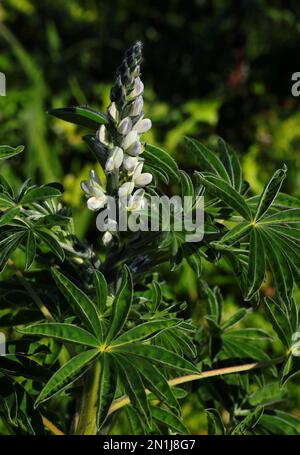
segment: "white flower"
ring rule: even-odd
[[[97,139],[102,143],[106,145],[110,144],[109,143],[108,134],[106,127],[105,129],[105,125],[101,125],[99,129],[97,130],[96,135]]]
[[[124,138],[122,144],[123,149],[126,150],[132,146],[138,139],[138,135],[137,131],[130,131]]]
[[[123,135],[126,135],[131,131],[132,127],[132,121],[130,117],[124,117],[126,118],[122,119],[117,128],[119,133]]]
[[[138,158],[126,155],[123,162],[125,170],[126,170],[129,176],[132,175],[138,164]]]
[[[85,180],[81,182],[81,187],[88,197],[87,203],[87,207],[91,210],[95,211],[99,210],[105,206],[107,202],[107,197],[102,187],[101,181],[97,174],[94,170],[90,170],[90,181]]]
[[[106,171],[109,172],[119,169],[123,161],[124,154],[122,148],[121,148],[117,146],[113,148],[113,149],[110,153],[105,166]]]
[[[142,173],[143,165],[143,163],[139,163],[134,172],[133,177],[133,181],[135,186],[139,187],[143,187],[151,183],[153,176],[149,173]]]
[[[130,196],[134,188],[134,183],[132,182],[124,182],[120,187],[118,191],[119,198],[122,199],[128,198],[128,196]]]
[[[136,97],[142,94],[142,93],[144,89],[144,85],[140,78],[141,77],[137,77],[134,82],[134,87],[132,92],[131,93],[131,97]]]
[[[102,239],[104,245],[107,246],[111,241],[113,237],[111,233],[108,231],[106,231],[103,236]]]
[[[107,202],[107,197],[104,193],[100,188],[94,187],[93,189],[93,193],[94,195],[87,200],[87,207],[91,210],[95,211],[99,210],[105,206]]]
[[[127,210],[132,212],[133,211],[139,211],[143,209],[145,205],[145,200],[144,196],[145,192],[143,189],[138,189],[140,190],[135,191],[133,195],[131,196],[130,196],[127,207]]]
[[[143,146],[140,141],[137,141],[131,145],[126,151],[126,153],[134,157],[138,156],[139,155],[143,152]]]
[[[137,116],[141,114],[143,107],[144,102],[142,96],[138,96],[134,101],[132,104],[130,112],[131,117],[132,116]]]
[[[112,102],[108,108],[108,112],[114,121],[115,119],[116,121],[118,112],[117,110],[116,103],[114,102]]]
[[[133,130],[137,131],[140,134],[142,134],[146,132],[151,129],[152,125],[152,123],[150,119],[146,119],[140,118],[137,123],[134,125]]]

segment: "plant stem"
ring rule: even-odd
[[[54,424],[47,418],[44,416],[42,416],[42,420],[45,427],[49,429],[51,432],[52,433],[56,435],[64,435],[64,433]]]
[[[174,386],[185,383],[197,380],[204,379],[211,377],[248,371],[259,368],[264,368],[269,367],[284,360],[286,357],[283,357],[272,360],[263,362],[257,362],[235,366],[206,371],[197,374],[193,374],[187,375],[169,380],[168,383],[170,386]],[[128,396],[124,396],[114,401],[110,408],[108,415],[109,415],[125,406],[130,403]],[[150,394],[150,390],[146,390],[146,395]]]
[[[96,417],[97,411],[98,400],[100,379],[101,367],[101,361],[97,360],[88,372],[86,376],[83,393],[81,401],[80,411],[78,425],[75,431],[77,435],[96,435],[97,431]]]

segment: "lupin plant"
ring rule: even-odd
[[[179,168],[175,160],[162,148],[143,142],[142,135],[151,128],[151,121],[143,116],[143,84],[140,77],[142,46],[138,41],[126,52],[111,92],[111,102],[105,114],[86,106],[53,109],[50,114],[90,130],[84,138],[103,170],[101,178],[91,169],[89,180],[82,181],[81,187],[87,198],[87,208],[102,216],[111,197],[117,200],[117,209],[140,217],[151,195],[164,196],[163,190],[190,198],[190,211],[197,211],[197,197],[204,196],[204,233],[198,241],[188,242],[185,230],[178,231],[173,220],[168,230],[120,231],[118,220],[108,219],[106,233],[99,233],[102,245],[96,249],[76,237],[71,212],[61,201],[63,187],[56,183],[39,186],[27,180],[18,190],[0,176],[0,235],[1,269],[0,326],[7,339],[5,355],[0,356],[0,427],[6,434],[109,434],[122,431],[129,434],[188,434],[189,430],[182,415],[181,404],[192,403],[207,417],[207,434],[300,434],[300,421],[284,406],[288,383],[300,370],[299,304],[294,290],[299,284],[300,209],[298,200],[280,191],[287,172],[286,166],[275,172],[260,195],[254,195],[245,181],[237,155],[220,138],[216,151],[211,151],[195,139],[186,138],[187,153],[193,154],[198,160],[198,166],[192,177]],[[220,261],[227,261],[240,287],[240,308],[228,318],[224,312],[226,304],[218,287],[211,288],[207,282],[207,264],[215,268]],[[180,268],[184,260],[195,275],[199,294],[196,310],[178,300],[166,277]],[[0,160],[20,154],[24,148],[1,146]],[[268,332],[252,325],[256,312],[270,322]],[[267,285],[274,292],[271,298],[265,291]],[[182,211],[174,208],[173,215],[182,216]],[[272,347],[276,336],[277,342],[276,354]]]

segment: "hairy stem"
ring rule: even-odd
[[[168,383],[170,386],[174,386],[185,383],[197,380],[204,379],[211,377],[248,371],[259,368],[266,368],[271,366],[284,360],[285,356],[280,358],[263,362],[256,362],[235,366],[206,371],[197,374],[193,374],[187,375],[169,380]],[[109,410],[109,415],[125,406],[130,403],[129,397],[125,396],[114,401]],[[146,395],[150,394],[150,390],[146,390]]]
[[[99,390],[101,368],[101,364],[100,359],[94,363],[93,367],[89,370],[86,376],[81,403],[78,423],[77,427],[75,431],[77,435],[96,435],[97,431],[97,426],[96,421]]]

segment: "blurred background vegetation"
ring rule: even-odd
[[[129,0],[1,0],[0,5],[0,69],[7,77],[7,95],[0,98],[0,143],[14,146],[25,144],[26,154],[1,165],[1,171],[16,187],[29,175],[37,183],[59,180],[65,185],[64,201],[73,209],[77,234],[82,238],[88,238],[96,247],[100,245],[93,214],[86,210],[79,183],[93,165],[92,156],[81,139],[84,132],[74,125],[49,117],[45,112],[50,108],[86,104],[104,110],[108,103],[110,86],[124,50],[135,40],[143,40],[144,47],[143,79],[145,83],[146,114],[153,120],[153,128],[147,137],[148,141],[162,146],[179,161],[180,167],[188,171],[195,167],[183,146],[183,135],[192,135],[214,148],[217,136],[222,136],[237,152],[242,161],[245,175],[255,193],[259,192],[272,172],[284,162],[289,166],[289,173],[284,190],[300,198],[300,121],[299,100],[291,95],[291,75],[298,70],[297,61],[300,44],[300,3],[295,0],[274,1],[260,0],[144,0],[140,2]],[[187,265],[174,274],[163,275],[177,299],[190,301],[190,311],[196,319],[202,316],[200,285]],[[244,302],[226,264],[221,263],[217,269],[206,263],[205,273],[211,285],[220,285],[226,300],[226,317]],[[205,432],[206,424],[201,402],[192,397],[184,406],[186,422],[193,433]],[[300,416],[299,380],[289,385],[289,396],[281,407]],[[251,323],[263,328],[267,324],[260,311],[250,316]],[[281,347],[266,343],[265,349],[276,355]],[[271,286],[264,291],[273,294]]]

